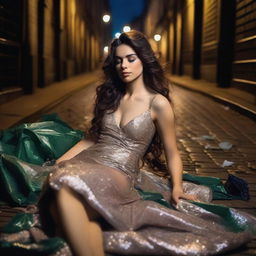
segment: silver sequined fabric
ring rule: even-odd
[[[144,154],[155,132],[155,126],[150,114],[150,110],[147,110],[122,127],[118,126],[115,121],[114,114],[106,114],[103,120],[103,130],[98,143],[83,151],[72,159],[60,163],[49,177],[49,186],[54,189],[59,190],[63,184],[67,185],[83,196],[84,200],[92,206],[111,225],[112,229],[103,232],[104,236],[104,246],[106,253],[121,255],[208,255],[220,254],[228,250],[234,249],[247,242],[252,238],[251,232],[247,231],[237,233],[229,231],[223,224],[220,217],[184,200],[180,200],[177,209],[170,209],[154,201],[142,200],[135,186],[147,191],[162,193],[165,199],[169,201],[171,194],[170,185],[168,181],[144,170],[139,170],[139,161]],[[184,190],[188,193],[197,194],[200,199],[205,202],[210,202],[212,195],[209,188],[189,183],[184,183]],[[233,210],[232,214],[244,224],[255,227],[256,220],[253,216]]]

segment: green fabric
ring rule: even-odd
[[[242,198],[239,196],[234,196],[228,193],[225,188],[221,180],[221,179],[215,177],[203,176],[197,176],[186,173],[184,173],[183,176],[183,180],[186,181],[192,182],[199,185],[203,185],[207,186],[211,188],[213,192],[213,199],[216,200],[233,200],[237,199],[241,200]]]
[[[2,241],[0,241],[0,251],[1,255],[22,255],[26,256],[33,255],[48,255],[56,252],[60,249],[66,245],[65,241],[57,236],[53,238],[49,238],[36,243],[29,241],[25,243],[21,243],[19,242],[13,243]],[[14,233],[26,230],[28,230],[34,226],[35,226],[34,215],[30,213],[17,213],[1,230],[1,232],[6,233]]]
[[[162,194],[154,192],[143,191],[142,189],[138,188],[136,188],[136,189],[139,193],[142,199],[145,200],[149,200],[154,201],[160,204],[169,208],[175,209],[172,205],[163,198]]]
[[[17,205],[21,206],[36,203],[44,181],[52,168],[47,166],[40,170],[42,164],[46,161],[59,158],[62,155],[75,144],[83,138],[83,131],[75,130],[59,119],[56,114],[44,116],[38,123],[23,124],[13,128],[5,130],[0,132],[0,204],[7,202],[13,205]],[[26,243],[11,243],[0,240],[0,255],[22,255],[26,256],[35,255],[47,255],[55,253],[65,245],[65,241],[57,237],[44,240],[37,243],[28,242]],[[8,233],[14,233],[25,230],[29,230],[34,224],[33,219],[33,214],[27,213],[19,213],[13,217],[9,223],[2,228],[1,232]],[[30,164],[36,164],[35,169],[39,169],[39,172],[32,172],[31,169],[35,168]]]
[[[23,124],[16,127],[5,130],[0,132],[0,151],[6,154],[15,156],[22,160],[33,164],[42,165],[45,161],[59,158],[62,155],[70,148],[79,141],[83,138],[83,132],[78,130],[74,130],[59,118],[56,114],[42,116],[40,122]]]
[[[62,239],[58,237],[53,237],[55,238],[51,238],[35,243],[12,243],[8,242],[0,241],[0,251],[1,255],[10,255],[29,256],[36,256],[34,255],[41,256],[47,256],[51,254],[53,254],[66,245],[65,241]]]
[[[248,229],[248,225],[244,224],[243,224],[235,219],[230,210],[231,209],[223,205],[210,204],[198,202],[190,201],[194,204],[202,208],[219,216],[222,218],[223,222],[222,224],[234,232],[240,232]]]
[[[5,130],[0,132],[0,203],[8,202],[14,205],[26,205],[36,203],[44,181],[50,171],[50,167],[45,167],[36,174],[32,175],[30,164],[42,165],[46,161],[59,158],[62,155],[70,148],[83,138],[83,132],[78,130],[74,130],[64,122],[55,114],[43,116],[39,122],[35,123],[23,124],[13,128]]]
[[[33,225],[33,214],[29,213],[18,213],[0,230],[4,233],[14,233],[19,232],[23,230],[29,230]]]
[[[31,170],[31,166],[25,162],[23,162],[16,158],[17,157],[1,154],[0,157],[0,201],[7,202],[14,205],[26,205],[36,203],[37,199],[42,188],[43,183],[49,172],[50,167],[44,167],[43,170],[45,170],[38,173],[39,174],[32,175]]]

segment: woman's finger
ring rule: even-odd
[[[183,194],[182,198],[189,200],[196,201],[200,201],[198,200],[196,195],[187,194]]]
[[[179,201],[179,197],[175,196],[173,196],[172,199],[173,200],[175,205],[177,205],[177,204]]]

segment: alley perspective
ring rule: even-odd
[[[108,256],[121,255],[206,255],[247,256],[256,255],[256,21],[256,2],[252,0],[93,0],[0,0],[0,255],[104,255]],[[80,247],[85,249],[84,254],[80,254]],[[174,201],[176,192],[179,202]],[[162,106],[169,101],[168,108]]]

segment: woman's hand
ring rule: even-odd
[[[196,195],[187,194],[183,192],[183,188],[181,187],[174,187],[172,191],[172,200],[174,201],[175,205],[179,202],[179,199],[183,199],[195,201],[199,201],[196,196]]]

